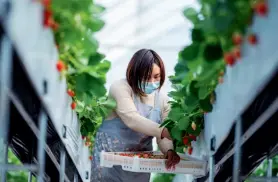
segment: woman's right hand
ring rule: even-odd
[[[161,133],[161,139],[166,138],[170,140],[172,140],[172,139],[168,130],[166,127],[164,127]]]

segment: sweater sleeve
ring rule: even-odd
[[[175,148],[173,146],[173,142],[170,140],[166,138],[160,139],[162,138],[157,138],[157,143],[159,148],[162,153],[166,154],[168,150]],[[164,96],[163,103],[162,117],[162,121],[164,121],[168,115],[168,114],[170,111],[170,104],[168,102],[169,100],[167,96]]]
[[[116,103],[117,103],[116,112],[117,114],[128,127],[137,132],[139,132],[149,136],[153,136],[159,138],[161,138],[161,133],[163,128],[159,128],[159,124],[156,123],[144,117],[139,114],[133,100],[132,95],[132,90],[128,83],[123,81],[118,81],[111,85],[110,90],[110,96],[115,99]]]

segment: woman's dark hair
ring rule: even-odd
[[[161,88],[164,83],[165,79],[165,70],[163,62],[161,58],[155,51],[147,49],[141,49],[134,54],[129,63],[127,68],[126,75],[127,81],[136,95],[145,96],[145,93],[143,92],[143,88],[141,88],[141,84],[143,81],[147,81],[151,75],[152,74],[153,64],[157,64],[161,70],[160,75],[161,76],[159,89]]]

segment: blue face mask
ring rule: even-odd
[[[143,82],[141,86],[142,89],[145,94],[150,94],[152,93],[160,87],[160,83],[159,81],[157,82]],[[145,84],[145,88],[144,86]]]

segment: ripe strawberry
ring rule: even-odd
[[[76,103],[74,102],[72,102],[71,105],[72,110],[74,110],[76,107]]]
[[[253,45],[257,44],[258,40],[257,41],[257,36],[255,34],[251,34],[248,36],[248,40],[251,45]]]
[[[149,155],[147,154],[143,154],[144,159],[145,158],[149,158]]]
[[[218,83],[221,84],[225,81],[224,80],[223,77],[219,77],[218,79]]]
[[[183,144],[186,145],[187,145],[189,141],[187,137],[184,137],[183,140]]]
[[[43,6],[47,8],[50,7],[51,1],[52,0],[41,0],[41,2],[43,5]]]
[[[65,68],[65,64],[60,60],[56,63],[56,67],[59,72],[63,71]]]
[[[196,136],[195,136],[191,134],[190,133],[189,138],[192,139],[194,141],[196,141]]]
[[[191,155],[193,151],[193,148],[192,147],[188,147],[188,154]]]
[[[94,158],[91,156],[89,156],[89,160],[92,160]]]
[[[241,51],[239,47],[236,47],[233,51],[234,57],[236,57],[238,59],[242,58],[241,57]]]
[[[69,96],[74,97],[75,95],[74,91],[73,91],[70,89],[68,89],[67,92]]]
[[[86,139],[86,136],[82,136],[82,140]]]
[[[194,131],[196,130],[196,126],[195,122],[192,122],[191,126]]]
[[[50,27],[52,16],[52,12],[50,10],[46,9],[44,9],[43,16],[44,18],[43,23],[44,27]]]
[[[226,63],[227,64],[231,66],[234,65],[235,61],[235,59],[232,53],[225,53],[224,55],[224,59]]]
[[[255,6],[255,11],[258,15],[262,16],[266,16],[268,12],[268,6],[266,2],[262,1],[260,2],[258,2]]]
[[[232,37],[233,43],[236,45],[240,45],[242,42],[242,35],[239,33],[234,33]]]

